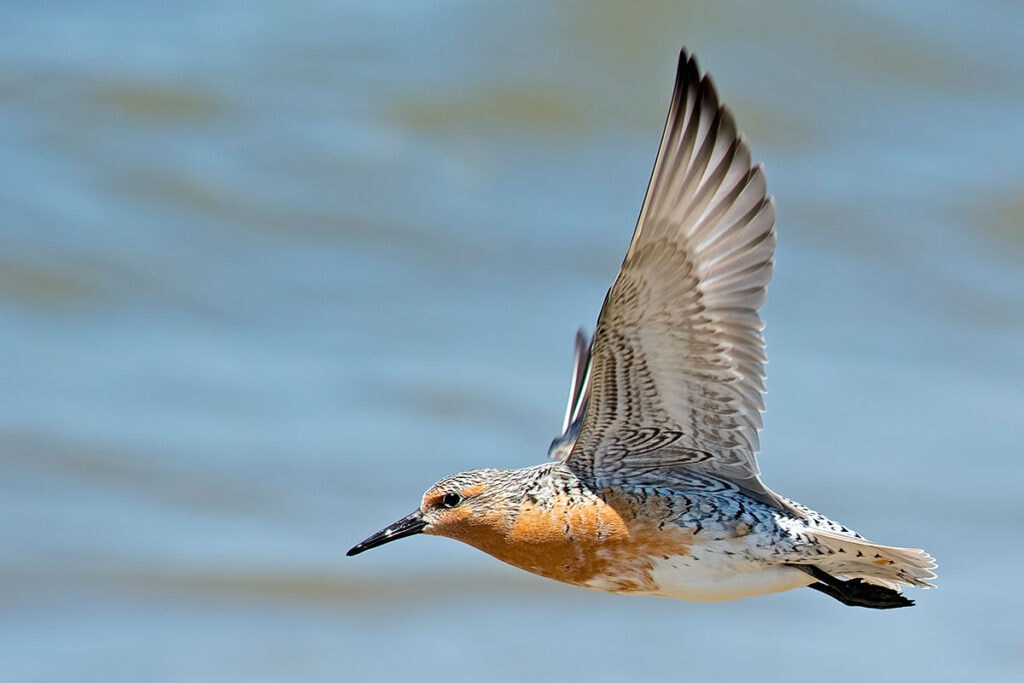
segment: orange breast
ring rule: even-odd
[[[665,502],[656,498],[641,502],[606,489],[602,497],[591,496],[581,499],[562,494],[547,505],[524,503],[511,526],[486,524],[460,535],[459,539],[503,561],[533,573],[570,584],[584,585],[597,578],[611,592],[647,591],[657,589],[651,580],[652,559],[686,554],[693,541],[693,532],[666,524],[658,528],[668,513]]]

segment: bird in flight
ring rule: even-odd
[[[766,356],[759,311],[773,270],[774,210],[761,165],[752,164],[747,142],[738,132],[732,113],[720,102],[713,83],[685,49],[681,51],[670,108],[646,196],[620,271],[605,299],[592,340],[577,333],[574,369],[562,433],[551,443],[549,462],[520,469],[478,469],[447,476],[428,489],[417,510],[349,549],[349,556],[420,532],[460,540],[514,566],[554,580],[601,591],[711,602],[810,587],[847,605],[883,609],[914,605],[898,586],[930,587],[935,562],[924,550],[877,545],[843,525],[772,491],[762,482],[755,458],[762,419]]]

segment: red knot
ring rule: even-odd
[[[759,312],[773,270],[774,210],[761,165],[752,165],[749,149],[709,77],[701,74],[695,59],[683,49],[661,144],[635,231],[619,273],[603,304],[592,341],[578,332],[573,376],[562,434],[551,443],[549,463],[514,470],[480,469],[447,476],[425,492],[419,509],[350,549],[349,556],[418,532],[457,539],[524,570],[562,582],[607,592],[655,595],[694,601],[727,600],[809,586],[848,605],[885,609],[914,604],[897,590],[900,585],[928,587],[936,563],[924,550],[877,545],[844,526],[765,487],[755,461],[762,418],[766,355]]]

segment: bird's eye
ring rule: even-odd
[[[444,495],[441,500],[441,506],[444,508],[450,509],[458,506],[462,501],[462,496],[457,493],[451,492]]]

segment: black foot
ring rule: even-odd
[[[889,609],[913,606],[914,602],[896,591],[879,585],[869,583],[860,579],[842,580],[832,576],[815,566],[805,565],[791,565],[809,574],[820,582],[807,586],[833,598],[849,606],[856,606],[877,609]]]

